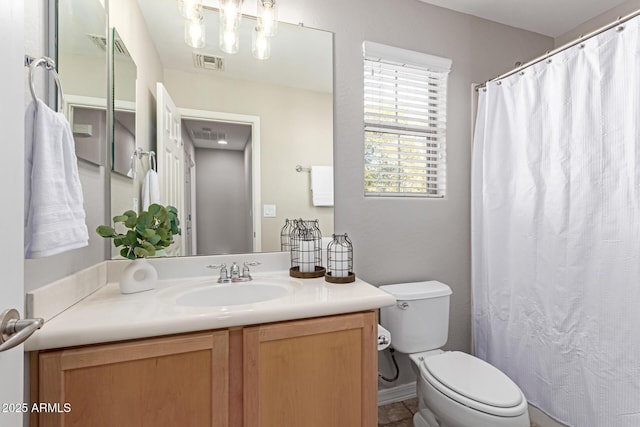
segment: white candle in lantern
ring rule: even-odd
[[[335,258],[334,263],[334,269],[332,273],[334,277],[348,277],[348,255],[346,251],[336,251],[334,257]]]
[[[302,240],[300,243],[299,259],[300,261],[300,272],[314,272],[315,270],[314,242],[310,240]]]

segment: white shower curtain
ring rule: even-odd
[[[530,402],[569,425],[583,427],[640,427],[640,58],[639,19],[625,23],[623,31],[611,30],[510,77],[489,84],[480,93],[474,145],[472,181],[472,271],[475,354],[501,369],[519,385]]]

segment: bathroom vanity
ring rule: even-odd
[[[174,303],[191,290],[216,285],[211,279],[165,280],[156,290],[132,295],[119,295],[116,283],[110,283],[49,321],[29,342],[31,369],[31,402],[59,404],[59,411],[31,413],[31,426],[333,426],[375,426],[377,422],[377,308],[394,303],[393,297],[360,280],[346,285],[329,284],[322,279],[301,280],[288,278],[284,271],[253,277],[256,284],[290,282],[295,290],[283,297],[261,302],[223,307],[180,306]]]

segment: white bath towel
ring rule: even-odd
[[[142,209],[146,211],[150,205],[156,203],[160,203],[160,194],[158,176],[156,172],[152,169],[149,169],[144,178],[141,189]]]
[[[311,166],[311,185],[313,205],[316,206],[334,206],[334,198],[333,189],[334,185],[333,176],[333,166]]]
[[[49,256],[88,245],[88,233],[85,221],[82,190],[79,177],[72,133],[68,122],[63,114],[55,112],[39,100],[28,105],[25,121],[25,258],[37,258]]]

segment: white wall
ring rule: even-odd
[[[101,57],[97,57],[85,55],[65,54],[62,52],[58,57],[60,77],[64,90],[65,95],[76,95],[99,98],[103,100],[103,104],[106,105],[106,73],[107,69],[106,60],[106,53]]]

